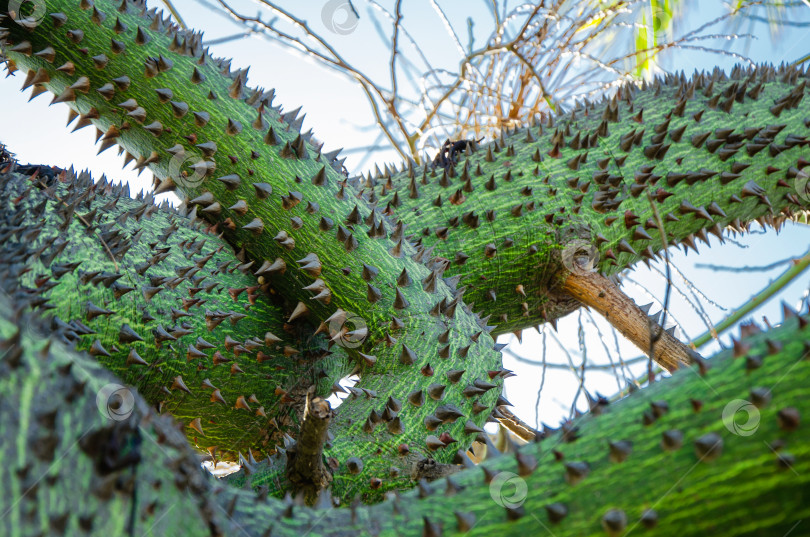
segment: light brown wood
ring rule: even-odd
[[[563,289],[573,297],[600,313],[622,334],[649,356],[651,340],[651,329],[654,336],[658,337],[653,346],[653,360],[666,370],[671,371],[685,364],[691,364],[700,359],[697,353],[664,330],[660,325],[651,322],[648,316],[626,295],[611,281],[597,272],[579,269],[574,269],[563,282]]]
[[[511,432],[513,433],[523,440],[529,442],[537,441],[541,437],[541,433],[524,422],[507,408],[500,407],[499,411],[504,415],[498,421]]]

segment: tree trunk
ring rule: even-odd
[[[776,226],[804,197],[805,165],[804,72],[795,69],[760,67],[665,81],[636,91],[625,87],[615,99],[598,106],[584,105],[556,124],[495,142],[475,157],[451,189],[452,172],[444,171],[436,187],[423,171],[421,186],[450,192],[423,221],[438,238],[469,239],[442,252],[408,242],[404,220],[390,219],[395,193],[364,194],[343,175],[335,155],[321,154],[295,116],[272,107],[272,93],[246,87],[246,71],[230,72],[229,61],[212,59],[203,49],[201,35],[182,32],[139,2],[52,0],[44,20],[27,28],[12,21],[0,34],[9,70],[23,69],[35,95],[49,90],[70,107],[79,126],[96,125],[102,151],[118,143],[139,168],[149,167],[159,179],[156,192],[175,190],[185,199],[188,220],[203,219],[234,248],[243,274],[215,275],[243,309],[255,294],[258,306],[246,315],[195,312],[196,319],[175,335],[164,327],[144,337],[137,317],[156,300],[163,324],[172,299],[183,302],[181,283],[194,268],[177,248],[199,238],[200,230],[144,229],[140,254],[159,281],[133,277],[134,290],[115,303],[113,286],[55,328],[62,336],[126,356],[127,373],[145,365],[150,375],[139,379],[147,396],[181,402],[174,411],[197,433],[221,435],[230,453],[256,444],[267,450],[294,420],[236,438],[239,412],[254,413],[264,401],[296,399],[296,376],[308,387],[319,380],[298,357],[309,350],[329,381],[346,371],[338,353],[322,364],[324,345],[337,345],[360,380],[331,423],[324,461],[333,473],[331,492],[345,505],[359,495],[369,503],[444,468],[478,436],[485,421],[500,415],[503,368],[487,322],[472,312],[464,297],[498,317],[502,330],[556,318],[574,306],[561,285],[593,244],[595,268],[608,275],[662,249],[655,213],[665,222],[668,243],[692,241],[729,224],[738,229],[755,217]],[[743,461],[763,459],[761,443],[722,434],[715,411],[690,413],[683,401],[706,390],[704,380],[683,373],[622,405],[630,410],[662,391],[672,411],[655,421],[656,404],[642,428],[632,410],[611,413],[614,421],[584,420],[579,430],[596,433],[559,449],[572,483],[582,477],[593,495],[562,485],[562,470],[547,450],[528,449],[518,466],[530,490],[526,505],[492,517],[491,488],[465,473],[457,477],[467,488],[449,498],[429,493],[427,485],[391,504],[321,513],[273,500],[262,503],[227,486],[215,493],[197,486],[203,521],[212,530],[226,527],[215,503],[247,530],[262,535],[280,512],[273,534],[300,534],[304,524],[315,524],[323,534],[451,532],[458,511],[461,530],[475,517],[475,532],[525,532],[549,509],[564,535],[599,531],[599,518],[612,506],[633,520],[662,496],[676,499],[677,512],[659,508],[671,532],[712,529],[730,513],[758,516],[735,530],[741,533],[801,520],[802,473],[753,470]],[[77,280],[94,278],[68,264],[78,259],[74,243],[94,250],[89,273],[111,260],[117,275],[119,239],[138,235],[133,229],[107,229],[100,221],[88,242],[72,228],[66,260],[35,268],[54,281],[66,278],[59,298],[78,295]],[[11,452],[24,467],[31,389],[39,374],[30,345],[11,337],[6,362],[18,373],[3,388],[19,401],[19,419],[7,417],[17,439]],[[656,447],[663,432],[679,427],[689,444],[714,431],[737,455],[696,467],[688,446],[663,454]],[[626,471],[605,471],[594,450],[632,433],[640,470],[619,500],[608,493],[625,484]],[[138,437],[112,427],[88,454],[108,473],[138,466],[132,457],[106,452]],[[774,356],[745,362],[761,366],[748,377],[739,376],[739,362],[723,369],[716,392],[744,397],[755,374],[777,375]],[[246,460],[252,486],[279,494],[286,490],[281,456],[260,466]],[[245,371],[240,356],[288,342],[271,356],[283,370],[261,379],[262,358]],[[186,347],[220,321],[216,343],[232,353],[202,357]],[[193,387],[189,352],[205,367],[231,373],[217,385]],[[708,498],[723,478],[740,493],[719,503]],[[85,225],[128,201],[113,201],[99,213],[78,202]],[[691,475],[704,476],[689,496],[668,489]],[[797,342],[771,353],[783,357],[780,375],[799,354]],[[74,213],[57,202],[47,209],[47,236],[53,237],[54,216]],[[440,214],[439,205],[463,206],[475,199],[487,201],[474,211]],[[758,496],[767,490],[795,509],[789,516]],[[622,513],[612,512],[604,523],[612,534],[624,531]],[[9,271],[11,290],[30,285],[24,271]],[[83,316],[106,330],[103,338],[74,323]],[[44,527],[45,515],[23,525],[18,511],[12,529]],[[165,357],[172,338],[185,338],[186,351]],[[79,431],[67,427],[49,435],[46,447]],[[24,292],[13,297],[17,306],[43,306]],[[200,406],[220,410],[224,419],[212,425]],[[790,444],[794,467],[804,464],[802,446]],[[120,528],[124,504],[106,508]],[[798,389],[803,369],[779,384]],[[119,335],[126,321],[142,339]],[[511,467],[503,458],[488,464],[493,471]],[[399,184],[417,188],[415,170]],[[444,277],[454,261],[467,271]],[[222,289],[212,287],[210,301],[223,301]],[[10,219],[4,232],[13,237],[19,224]],[[158,454],[151,459],[173,470],[175,465]],[[138,271],[137,260],[121,259],[122,266]],[[63,350],[63,361],[87,359]],[[383,210],[378,197],[391,196],[391,207]],[[664,440],[675,447],[679,434],[667,433]],[[22,356],[33,370],[17,371]],[[195,515],[184,508],[170,519]],[[130,299],[136,310],[117,311]],[[267,325],[278,338],[262,338]],[[259,299],[261,289],[279,300]],[[37,227],[20,237],[36,239]],[[714,411],[729,402],[711,400]],[[708,513],[706,527],[694,521]],[[495,161],[499,149],[509,161]],[[214,254],[230,260],[224,249]]]
[[[711,536],[806,535],[802,528],[810,513],[810,429],[802,420],[810,410],[805,393],[810,367],[805,342],[810,336],[806,320],[790,315],[779,328],[744,338],[734,348],[707,361],[712,367],[703,375],[691,367],[566,426],[564,430],[518,451],[485,460],[482,464],[377,505],[318,510],[218,484],[205,477],[191,449],[167,416],[155,416],[137,393],[111,391],[106,385],[120,382],[86,354],[68,350],[53,336],[48,339],[39,320],[14,313],[18,306],[0,295],[0,339],[4,353],[0,363],[0,425],[4,433],[0,527],[5,535],[34,535],[49,529],[58,534],[117,535],[150,533],[156,536],[262,535],[291,536],[304,534],[329,536],[524,535],[548,529],[558,536],[620,535],[654,526],[655,536]],[[122,403],[109,413],[116,396]]]

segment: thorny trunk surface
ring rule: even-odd
[[[345,504],[359,492],[367,502],[436,473],[432,465],[460,461],[486,419],[501,417],[503,368],[488,325],[468,308],[468,300],[498,321],[501,332],[557,318],[580,302],[591,304],[607,289],[573,286],[571,259],[587,257],[606,275],[660,252],[661,214],[669,243],[686,243],[729,224],[738,230],[755,218],[774,225],[803,204],[794,187],[807,181],[805,74],[797,69],[762,67],[667,79],[641,89],[624,88],[610,102],[583,105],[555,122],[508,135],[437,170],[409,168],[398,175],[351,183],[340,171],[340,162],[313,145],[296,115],[272,107],[272,93],[246,87],[246,71],[231,72],[227,61],[209,57],[198,34],[184,34],[141,4],[58,0],[40,26],[28,29],[13,23],[0,34],[10,70],[22,69],[35,95],[49,90],[70,107],[79,126],[96,125],[103,150],[118,143],[139,168],[150,167],[160,180],[156,192],[175,190],[185,199],[187,214],[153,213],[150,200],[128,201],[105,183],[67,194],[46,179],[4,176],[4,188],[18,189],[21,208],[4,212],[10,262],[2,274],[17,306],[51,311],[50,328],[133,381],[151,402],[181,418],[199,447],[217,448],[232,458],[243,449],[279,453],[260,465],[243,459],[252,486],[276,493],[284,492],[284,449],[318,460],[320,431],[311,445],[295,447],[284,433],[295,429],[308,386],[325,394],[334,380],[353,368],[361,378],[331,423],[321,464],[289,465],[319,475],[329,467],[333,494]],[[617,534],[660,498],[669,477],[716,456],[717,412],[666,412],[656,403],[642,420],[628,415],[657,391],[682,401],[707,391],[696,375],[684,374],[629,399],[603,432],[596,417],[582,422],[597,432],[573,444],[585,451],[554,456],[533,446],[517,458],[517,471],[529,485],[527,503],[493,517],[492,469],[508,468],[506,456],[485,464],[484,485],[468,471],[450,479],[443,499],[428,484],[392,503],[320,513],[271,499],[257,503],[227,486],[211,494],[191,470],[202,528],[225,528],[218,508],[247,531],[262,534],[280,513],[275,531],[285,535],[315,524],[323,534],[465,531],[523,533],[538,519],[525,516],[531,506],[571,535],[600,529]],[[699,481],[668,519],[667,532],[716,530],[730,512],[753,517],[740,535],[801,519],[806,482],[776,471],[803,464],[801,445],[762,474],[741,465],[741,458],[720,457],[730,469],[723,479],[751,492],[708,506],[699,502],[716,495],[712,480]],[[585,457],[611,437],[635,432],[644,445],[624,507],[603,513],[619,475],[588,479],[591,498],[552,478],[561,460],[570,486],[601,465]],[[117,423],[85,450],[102,476],[137,466],[139,435]],[[30,361],[33,343],[11,333],[20,317],[7,312],[5,367],[35,380],[48,372]],[[25,446],[32,393],[13,378],[4,388],[21,402],[14,455],[20,463],[9,497],[18,497],[27,472]],[[720,362],[703,377],[723,376],[722,390],[745,396],[738,364]],[[767,344],[768,353],[789,361],[802,356],[795,328],[776,333],[791,345]],[[14,532],[46,525],[45,516],[10,505]],[[79,431],[45,418],[46,448]],[[744,361],[749,371],[777,375],[776,358],[751,355]],[[136,524],[137,516],[124,517],[125,502],[105,507],[112,528]],[[756,459],[763,457],[750,439],[725,435],[726,444]],[[782,500],[786,518],[768,519],[778,506],[758,500],[766,490]],[[58,515],[47,505],[51,529],[71,523],[71,508]],[[58,348],[56,361],[85,363],[86,358]],[[790,431],[795,409],[782,409],[777,425]],[[696,446],[697,460],[679,448],[683,431]],[[89,292],[91,299],[72,309],[61,299]],[[138,478],[122,485],[137,508]],[[186,224],[198,217],[210,222],[209,235]],[[679,432],[655,426],[679,416]],[[126,225],[132,217],[151,223],[139,231]],[[96,254],[87,262],[77,254],[83,243]],[[50,450],[32,453],[41,463],[54,460]],[[559,439],[571,443],[578,433],[569,427]],[[642,330],[633,340],[643,349],[648,335]],[[801,371],[781,385],[800,386]],[[660,453],[650,434],[676,455]],[[154,517],[156,504],[148,504],[142,518]],[[105,190],[108,201],[84,194]],[[694,522],[710,512],[706,527]]]
[[[753,329],[730,350],[708,360],[712,367],[702,375],[690,367],[613,405],[601,407],[544,440],[486,460],[479,465],[375,505],[331,509],[311,508],[223,485],[199,468],[197,457],[168,417],[155,415],[137,394],[124,405],[98,407],[97,396],[104,386],[120,382],[91,357],[65,348],[54,335],[47,337],[39,320],[15,313],[14,305],[0,296],[0,338],[4,352],[0,362],[0,425],[3,431],[4,476],[0,483],[0,528],[8,536],[37,535],[49,531],[62,535],[115,535],[148,533],[155,536],[266,535],[380,536],[525,535],[548,529],[559,537],[621,535],[634,530],[672,537],[714,535],[749,536],[805,534],[802,525],[810,514],[810,430],[802,420],[810,410],[805,393],[810,367],[805,343],[810,337],[807,321],[787,310],[783,326],[760,335]],[[128,419],[118,420],[106,417],[124,409]]]

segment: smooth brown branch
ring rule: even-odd
[[[667,371],[671,371],[684,365],[693,363],[699,355],[656,323],[651,322],[647,314],[643,311],[611,281],[599,273],[576,268],[566,278],[563,283],[563,289],[583,304],[596,310],[603,316],[622,334],[645,353],[649,353],[651,337],[658,338],[655,344],[652,358]],[[651,335],[651,328],[655,332]]]
[[[533,442],[538,440],[542,437],[542,433],[528,425],[506,407],[503,407],[498,410],[504,416],[498,420],[500,424],[523,440],[529,442]]]
[[[288,451],[287,477],[297,493],[303,493],[308,504],[313,504],[317,498],[319,491],[324,490],[332,481],[332,474],[326,467],[323,460],[323,453],[324,445],[327,441],[328,429],[333,413],[329,402],[322,398],[317,397],[307,400],[304,416],[299,437],[294,447]]]

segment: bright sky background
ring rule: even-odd
[[[304,130],[311,128],[329,151],[338,147],[357,148],[373,144],[378,133],[371,126],[372,117],[359,85],[275,44],[256,36],[211,47],[214,55],[232,57],[234,68],[250,66],[250,85],[276,88],[276,104],[283,104],[286,111],[302,106],[306,116]],[[64,105],[47,106],[51,98],[46,94],[28,103],[28,94],[19,93],[23,75],[0,81],[0,139],[21,161],[89,169],[96,175],[130,182],[132,192],[151,187],[152,177],[148,171],[138,176],[130,167],[121,171],[122,160],[113,148],[97,157],[92,126],[71,135],[65,127],[68,108]],[[347,58],[377,80],[386,80],[390,51],[384,39],[390,39],[390,22],[376,28],[363,0],[353,0],[360,16],[356,30],[344,36],[328,31],[321,18],[326,1],[282,1],[281,5],[308,21],[314,30],[330,40]],[[538,419],[553,426],[567,414],[579,382],[569,371],[547,370],[538,415],[535,402],[542,372],[504,353],[505,366],[519,374],[507,381],[505,396],[516,406],[515,412],[532,425]],[[673,264],[693,283],[709,318],[716,323],[728,313],[717,307],[733,308],[746,302],[750,296],[786,269],[786,264],[769,271],[740,274],[697,268],[698,256],[677,250],[672,253]],[[700,262],[735,266],[764,265],[806,253],[810,245],[810,227],[790,224],[778,236],[774,231],[753,234],[719,247],[715,238],[711,247],[700,245]],[[404,24],[436,66],[456,70],[460,55],[429,0],[405,1]],[[788,30],[772,40],[766,25],[758,24],[747,30],[759,38],[735,47],[756,61],[777,63],[796,59],[810,52],[810,29]],[[477,45],[488,35],[491,18],[483,1],[446,0],[439,2],[466,46],[466,17],[473,17]],[[208,40],[236,34],[242,29],[193,0],[180,0],[175,4],[189,26],[204,31]],[[566,348],[576,367],[582,362],[578,336],[579,318],[583,311],[562,319],[556,336],[546,335],[546,360],[567,365]],[[680,338],[697,336],[707,329],[700,316],[680,298],[680,291],[688,295],[693,291],[675,273],[672,278],[678,287],[671,295],[670,317],[678,321]],[[669,56],[665,68],[687,71],[733,66],[734,58],[678,50]],[[809,288],[810,274],[806,273],[751,316],[760,322],[764,315],[776,323],[781,319],[780,299],[797,307]],[[623,288],[641,304],[663,301],[665,281],[653,271],[642,269],[631,275],[647,289],[627,283]],[[512,335],[504,338],[510,350],[528,360],[539,361],[543,354],[543,337],[535,330],[524,332],[522,345]],[[348,153],[347,168],[354,174],[398,159],[390,149],[363,161],[364,151]],[[721,1],[700,1],[700,8],[689,11],[685,26],[692,28],[721,14]],[[587,389],[609,395],[618,389],[614,375],[595,371],[586,374]],[[604,346],[592,325],[585,330],[589,363],[606,363]],[[626,360],[639,356],[639,351],[625,342],[619,342],[620,355]],[[605,335],[604,344],[614,350],[614,339],[601,317],[596,323]],[[256,4],[244,0],[233,4],[247,14],[256,14]],[[700,350],[705,354],[718,347],[715,343]],[[413,51],[405,48],[404,54],[414,57]],[[394,2],[380,1],[388,8]]]

